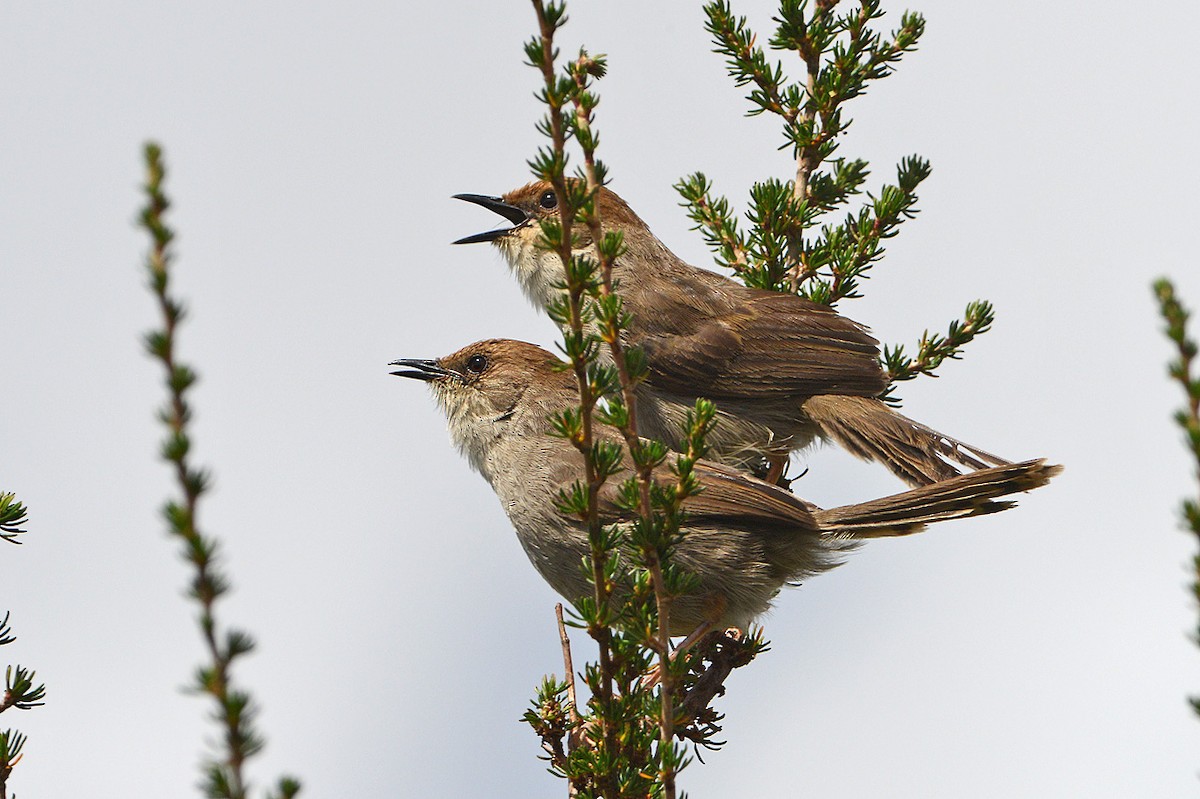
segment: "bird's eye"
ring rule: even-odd
[[[466,363],[466,368],[468,372],[478,375],[482,373],[488,366],[488,360],[485,355],[477,354],[470,357]]]
[[[552,191],[545,191],[539,198],[538,203],[541,208],[548,210],[556,209],[557,203],[557,199],[555,193]]]

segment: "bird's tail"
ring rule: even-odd
[[[920,531],[931,522],[993,513],[1014,506],[1014,501],[996,499],[1018,492],[1030,490],[1044,485],[1063,469],[1057,465],[1047,465],[1043,458],[1019,463],[987,468],[872,501],[814,512],[814,516],[822,533],[849,539],[860,539],[906,535]]]
[[[820,395],[806,400],[803,409],[807,417],[818,426],[822,435],[858,457],[883,464],[909,485],[925,486],[963,474],[963,467],[974,470],[1010,465],[1009,461],[944,435],[900,414],[878,399],[866,397],[837,395]]]

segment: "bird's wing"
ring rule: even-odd
[[[687,524],[708,527],[759,528],[769,527],[816,531],[817,527],[813,514],[818,508],[775,486],[723,465],[707,461],[698,461],[693,469],[702,491],[684,501]],[[606,524],[631,520],[635,515],[618,504],[621,482],[632,474],[626,471],[606,482],[601,488],[598,496],[601,521]],[[672,485],[676,479],[667,463],[655,470],[654,480],[663,486]],[[573,475],[569,481],[564,481],[564,487],[576,479]]]
[[[701,396],[717,401],[741,398],[759,399],[837,394],[876,396],[886,388],[886,379],[878,361],[878,343],[862,326],[827,307],[794,295],[736,286],[733,302],[700,291],[689,297],[678,292],[647,292],[632,310],[635,318],[629,341],[644,348],[650,373],[650,384],[658,391],[692,397]]]
[[[701,488],[700,493],[685,500],[684,509],[688,519],[709,524],[732,523],[743,526],[749,523],[756,527],[770,526],[794,529],[816,529],[813,513],[817,508],[787,491],[729,467],[706,461],[698,461],[693,470]]]

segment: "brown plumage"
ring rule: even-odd
[[[800,581],[840,564],[842,556],[864,539],[912,534],[934,522],[1002,511],[1015,503],[998,498],[1042,486],[1061,469],[1037,460],[982,470],[870,502],[824,510],[776,486],[717,462],[699,461],[694,471],[703,490],[685,501],[686,522],[674,562],[699,578],[696,590],[673,601],[672,634],[687,634],[703,623],[743,627],[767,608],[784,583]],[[448,419],[452,440],[494,489],[532,563],[548,584],[570,601],[591,591],[579,565],[588,551],[586,528],[556,510],[555,498],[582,476],[582,457],[568,441],[548,435],[548,414],[579,402],[574,379],[551,354],[532,344],[502,339],[479,342],[441,359],[396,361],[397,375],[427,380]],[[601,491],[600,513],[605,524],[629,521],[629,514],[616,504],[617,485],[629,475],[625,471],[610,478]],[[671,483],[670,463],[655,471],[656,480]],[[616,436],[612,429],[597,425],[597,435]]]
[[[605,229],[622,231],[627,252],[615,262],[612,272],[632,321],[626,332],[627,343],[643,348],[651,375],[639,391],[639,432],[679,448],[682,444],[680,426],[698,396],[715,401],[721,414],[711,442],[713,458],[744,469],[766,458],[780,469],[789,452],[806,446],[818,437],[833,441],[858,457],[880,462],[909,485],[924,485],[957,475],[962,470],[1004,465],[1010,462],[946,436],[900,414],[878,399],[888,384],[879,362],[878,343],[864,327],[825,306],[794,295],[746,287],[721,275],[689,265],[674,255],[617,194],[601,187],[597,200]],[[557,214],[555,195],[548,183],[534,182],[498,198],[458,195],[505,215],[515,226],[465,238],[460,242],[491,241],[502,251],[526,294],[542,308],[555,299],[565,275],[556,253],[537,247],[538,220]],[[575,226],[580,238],[578,252],[596,255],[587,229]]]

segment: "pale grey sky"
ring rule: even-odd
[[[156,513],[172,486],[157,456],[160,373],[140,352],[139,336],[156,322],[140,266],[146,239],[135,229],[142,141],[153,136],[165,145],[179,256],[176,287],[193,310],[180,336],[181,357],[197,367],[195,453],[217,476],[199,520],[222,541],[236,590],[219,617],[257,635],[261,649],[236,674],[261,704],[268,749],[250,768],[260,785],[286,770],[303,778],[306,796],[560,796],[563,787],[544,773],[534,736],[517,721],[542,673],[560,668],[550,592],[527,563],[490,489],[449,446],[442,419],[422,387],[387,376],[390,359],[439,356],[482,337],[507,336],[552,345],[553,325],[527,305],[495,253],[447,243],[493,223],[484,211],[449,199],[456,192],[499,193],[526,181],[538,110],[520,46],[535,28],[528,4],[8,3],[0,12],[0,335],[7,369],[0,415],[0,483],[32,508],[26,546],[0,548],[0,599],[19,637],[0,661],[33,665],[49,687],[46,707],[0,720],[29,734],[26,756],[10,780],[19,796],[193,796],[201,741],[215,737],[203,701],[179,691],[201,657],[190,606],[181,598],[187,574]],[[1200,308],[1195,246],[1200,126],[1189,78],[1200,9],[1194,2],[927,3],[923,46],[850,110],[856,121],[843,153],[868,157],[880,179],[912,151],[933,161],[918,219],[906,225],[859,300],[842,307],[888,342],[909,344],[980,296],[996,303],[998,323],[940,378],[903,386],[906,413],[1012,459],[1046,455],[1068,471],[1014,511],[865,547],[842,568],[783,595],[765,624],[773,651],[729,680],[725,749],[686,770],[682,783],[693,797],[791,795],[851,797],[1194,796],[1200,776],[1200,727],[1184,700],[1200,690],[1200,654],[1187,638],[1196,618],[1185,588],[1193,543],[1177,530],[1176,505],[1195,485],[1170,414],[1178,404],[1148,283],[1170,272],[1193,307]],[[702,169],[741,207],[753,180],[790,174],[773,121],[741,116],[745,106],[704,34],[698,3],[573,2],[564,44],[610,55],[598,120],[614,186],[670,246],[696,264],[711,264],[670,184]],[[827,507],[899,490],[886,471],[825,448],[810,455],[800,494]],[[738,1],[766,39],[774,3]]]

